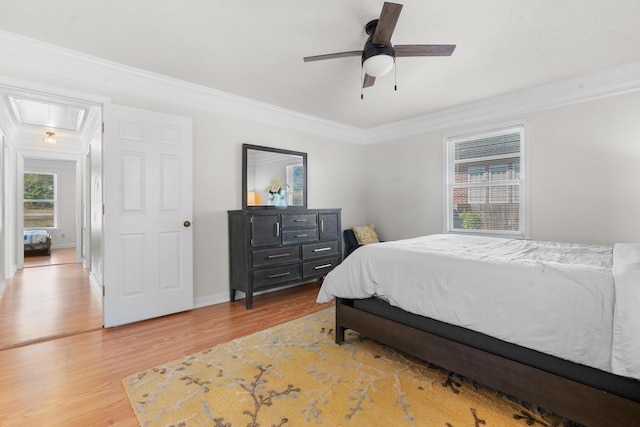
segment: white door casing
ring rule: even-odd
[[[192,218],[192,120],[188,118],[109,104],[104,106],[103,165],[104,207],[104,241],[104,296],[103,303],[104,327],[110,327],[125,324],[187,310],[193,308],[193,229],[190,225]]]

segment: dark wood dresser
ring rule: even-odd
[[[342,261],[341,221],[341,209],[289,209],[253,209],[228,211],[230,260],[230,299],[234,302],[237,290],[246,293],[246,308],[250,310],[253,306],[253,293],[274,287],[306,283],[323,277]]]

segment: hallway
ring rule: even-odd
[[[48,339],[102,328],[102,306],[100,298],[90,284],[88,274],[81,264],[75,263],[75,250],[63,249],[53,249],[51,257],[25,257],[25,268],[17,272],[14,277],[6,281],[6,289],[0,296],[0,349],[7,348]]]
[[[76,262],[76,248],[62,248],[60,249],[52,249],[50,256],[45,255],[25,256],[24,259],[24,268],[52,265],[56,265],[74,263]]]

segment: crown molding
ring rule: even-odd
[[[532,112],[624,93],[640,90],[640,63],[633,63],[593,73],[484,100],[403,120],[369,129],[368,142],[372,143],[396,140],[400,138],[474,124],[492,120],[524,115]]]
[[[329,137],[356,143],[365,143],[364,135],[361,129],[297,112],[177,79],[127,66],[11,33],[0,31],[0,67],[42,78],[53,79],[76,85],[80,84],[109,92],[119,93],[183,107],[266,124],[286,129]]]
[[[0,30],[0,67],[42,78],[83,85],[100,90],[128,95],[235,118],[257,122],[280,128],[358,144],[377,143],[440,130],[529,113],[535,111],[632,91],[640,89],[640,63],[630,64],[504,95],[367,129],[347,125],[323,119],[165,76],[116,63]]]

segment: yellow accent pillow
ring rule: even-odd
[[[364,244],[375,243],[379,242],[378,237],[374,229],[376,227],[372,224],[368,226],[357,226],[351,227],[359,244]]]

